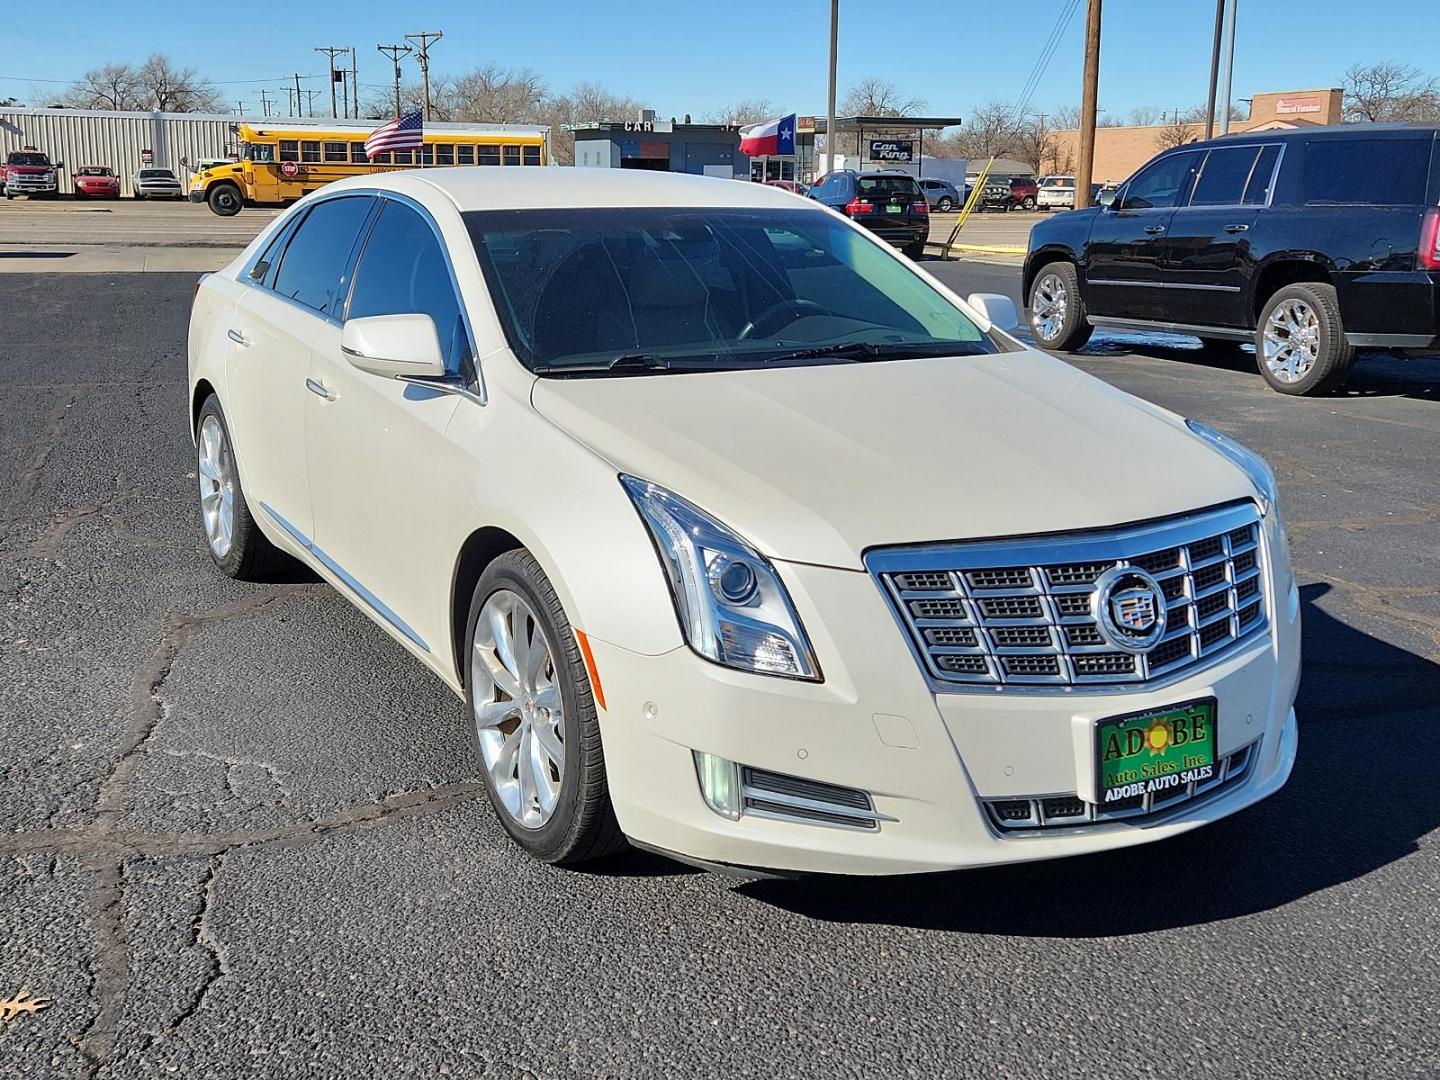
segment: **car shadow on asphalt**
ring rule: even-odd
[[[1253,376],[1257,383],[1261,381],[1253,347],[1237,343],[1232,347],[1221,345],[1204,346],[1198,340],[1180,335],[1139,333],[1115,336],[1096,334],[1076,356],[1083,358],[1119,358],[1132,354],[1152,359],[1238,372]],[[1399,357],[1384,353],[1362,352],[1358,357],[1345,389],[1334,396],[1338,398],[1403,397],[1440,403],[1440,356]]]
[[[1089,856],[979,870],[897,878],[822,877],[747,882],[735,888],[743,895],[817,920],[888,925],[967,933],[1072,938],[1108,937],[1162,931],[1267,911],[1371,873],[1416,851],[1418,841],[1440,825],[1435,776],[1440,775],[1440,726],[1433,721],[1440,694],[1440,665],[1340,622],[1315,604],[1330,588],[1319,584],[1304,588],[1304,673],[1299,698],[1300,739],[1298,760],[1288,785],[1269,799],[1227,819],[1164,842]]]

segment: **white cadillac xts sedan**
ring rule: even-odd
[[[311,566],[466,701],[470,739],[500,822],[536,858],[568,864],[634,844],[707,865],[778,871],[904,873],[1058,857],[1163,839],[1232,813],[1279,789],[1296,754],[1299,604],[1272,473],[1259,457],[1219,433],[1128,395],[1010,337],[1015,308],[1000,296],[961,297],[840,215],[773,187],[703,178],[585,169],[463,168],[402,172],[338,182],[301,200],[197,291],[189,334],[190,406],[205,540],[221,572],[262,579],[286,556]]]

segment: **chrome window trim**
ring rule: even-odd
[[[864,562],[931,691],[937,694],[1134,694],[1190,680],[1248,648],[1269,648],[1273,633],[1275,598],[1270,595],[1270,559],[1263,516],[1254,502],[1243,501],[1159,520],[1077,533],[878,548],[865,552]],[[933,661],[888,577],[900,573],[946,572],[985,568],[1031,568],[1061,564],[1128,560],[1131,556],[1179,547],[1246,526],[1254,527],[1261,605],[1260,619],[1211,652],[1202,652],[1182,667],[1149,678],[1146,665],[1137,665],[1139,676],[1125,680],[1097,675],[1090,681],[1059,676],[1016,681],[945,678],[936,672]],[[1067,625],[1042,595],[1040,619],[1015,619],[1009,624],[1042,626],[1062,636]],[[986,646],[988,676],[991,661],[1028,650],[1028,646]],[[1095,648],[1058,645],[1056,655],[1074,655],[1074,650],[1095,652]],[[1198,624],[1190,632],[1199,635]]]
[[[321,194],[305,202],[303,211],[282,226],[284,250],[288,247],[291,238],[315,206],[339,198],[366,196],[375,200],[376,204],[357,234],[356,243],[351,252],[340,317],[319,311],[280,294],[271,286],[250,277],[250,270],[280,237],[279,234],[244,265],[239,276],[240,283],[262,290],[273,297],[341,328],[353,293],[355,272],[378,216],[380,202],[387,199],[403,204],[415,211],[428,224],[440,247],[468,341],[473,387],[466,387],[470,392],[460,395],[483,406],[488,404],[488,392],[480,366],[476,335],[454,267],[450,250],[438,225],[428,210],[413,198],[402,193],[376,187],[359,187]],[[458,392],[454,386],[432,384],[432,388],[446,392]]]
[[[1276,180],[1285,154],[1287,143],[1282,141],[1268,141],[1257,143],[1238,143],[1232,146],[1212,146],[1207,151],[1199,173],[1197,173],[1185,205],[1175,207],[1176,211],[1191,210],[1258,210],[1270,207],[1274,197]],[[1254,146],[1258,151],[1241,191],[1242,201],[1238,203],[1212,204],[1193,204],[1195,192],[1211,153],[1220,150],[1242,149]],[[1254,177],[1254,171],[1264,150],[1272,146],[1277,147],[1279,151],[1272,169],[1266,199],[1263,203],[1247,203],[1243,201],[1244,195]]]

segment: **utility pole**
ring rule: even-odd
[[[237,101],[237,115],[244,115],[244,101]]]
[[[294,76],[295,110],[296,117],[304,115],[303,107],[301,98],[302,92],[300,82],[300,77],[297,71]]]
[[[338,119],[339,115],[335,91],[336,75],[335,57],[348,51],[348,47],[316,47],[313,51],[326,54],[328,58],[331,101],[331,117]]]
[[[1212,55],[1207,102],[1204,137],[1208,141],[1213,137],[1214,131],[1215,110],[1224,17],[1226,6],[1226,0],[1216,0],[1216,11],[1213,35]]]
[[[1228,0],[1227,9],[1227,23],[1225,34],[1227,41],[1224,61],[1218,127],[1220,136],[1229,135],[1232,83],[1238,0]]]
[[[417,59],[422,71],[423,97],[423,110],[422,119],[427,122],[430,118],[431,106],[429,78],[429,61],[428,52],[432,43],[443,38],[443,32],[422,32],[404,35],[407,41],[415,42]]]
[[[351,116],[359,119],[358,82],[358,67],[356,49],[352,46],[350,50],[351,56],[351,95],[352,103]]]
[[[307,115],[312,118],[314,117],[313,108],[313,99],[320,92],[312,89],[306,89],[303,91],[306,96],[307,102]]]
[[[263,115],[268,118],[270,115],[270,103],[266,89],[262,87],[260,91]]]
[[[1075,209],[1082,209],[1090,205],[1090,192],[1093,170],[1098,94],[1098,73],[1100,54],[1102,0],[1088,0],[1080,129],[1079,162],[1076,179]]]
[[[401,116],[401,78],[400,57],[409,55],[414,49],[408,43],[399,45],[377,45],[377,50],[391,58],[394,72],[394,98],[395,116]]]
[[[836,96],[837,74],[839,0],[831,0],[829,54],[829,71],[826,120],[826,173],[834,171],[834,149],[837,143],[835,130],[836,120]]]

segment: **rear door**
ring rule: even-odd
[[[1165,253],[1164,241],[1177,205],[1188,198],[1194,176],[1204,151],[1187,151],[1165,155],[1150,163],[1125,184],[1113,205],[1096,212],[1086,253],[1086,302],[1091,315],[1171,322],[1168,290],[1163,287],[1161,264]]]
[[[1176,209],[1161,245],[1163,251],[1161,281],[1169,292],[1169,321],[1190,325],[1247,328],[1251,319],[1244,290],[1254,271],[1252,236],[1261,208],[1268,203],[1281,152],[1280,145],[1251,143],[1211,148],[1203,157],[1188,203]]]

